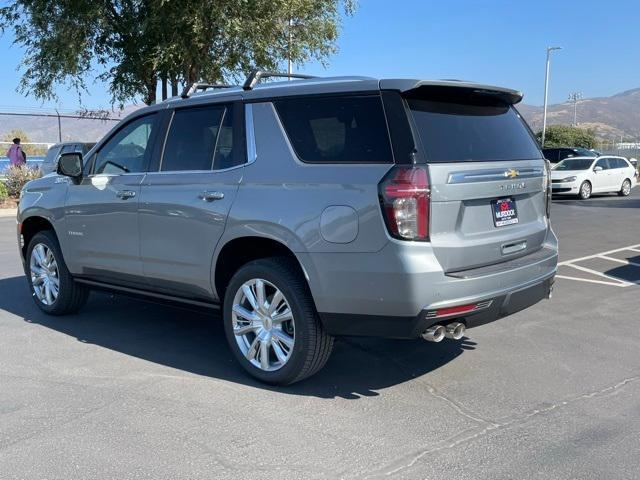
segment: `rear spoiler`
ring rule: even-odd
[[[418,80],[393,79],[380,80],[380,90],[395,90],[400,92],[405,96],[418,96],[420,92],[424,92],[435,93],[439,91],[451,94],[476,95],[492,97],[511,105],[519,103],[523,99],[523,94],[518,91],[501,87],[478,84],[463,81],[453,80],[428,81]]]

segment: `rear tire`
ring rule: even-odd
[[[629,179],[625,179],[622,184],[620,191],[619,190],[618,195],[623,196],[627,196],[630,194],[631,190],[631,182]]]
[[[230,347],[237,360],[250,375],[263,382],[275,385],[289,385],[313,375],[325,365],[332,351],[334,338],[326,333],[320,321],[306,281],[295,261],[285,257],[275,257],[253,261],[243,266],[233,276],[226,290],[224,301],[223,318],[225,333]]]
[[[36,233],[29,243],[26,253],[25,271],[34,302],[44,312],[50,315],[63,315],[75,313],[86,303],[89,295],[89,289],[75,282],[66,265],[56,236],[54,232],[47,230]]]
[[[581,185],[579,190],[579,194],[578,195],[580,199],[585,200],[589,199],[591,195],[592,191],[592,187],[590,182],[588,181],[584,181]]]

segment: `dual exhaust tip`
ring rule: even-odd
[[[446,337],[455,340],[460,340],[465,335],[466,329],[465,325],[459,322],[455,322],[447,325],[434,325],[422,333],[421,337],[425,340],[433,342],[440,342]]]

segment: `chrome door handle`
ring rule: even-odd
[[[124,200],[135,197],[136,193],[135,191],[127,190],[121,190],[116,193],[117,197]]]
[[[199,196],[199,198],[205,201],[209,202],[217,200],[220,200],[224,198],[224,193],[217,191],[203,191]]]

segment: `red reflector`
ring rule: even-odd
[[[436,310],[436,317],[447,316],[455,314],[461,314],[470,312],[476,309],[477,304],[470,304],[466,305],[444,308]]]

